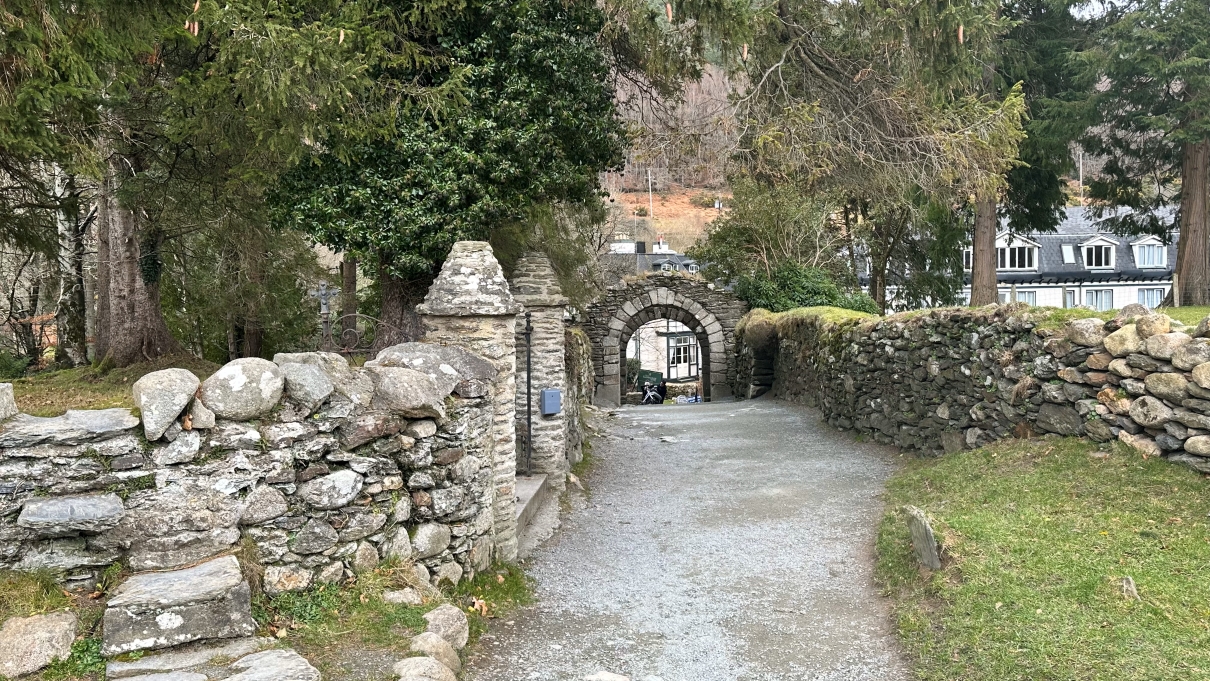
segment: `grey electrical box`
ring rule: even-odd
[[[542,389],[540,393],[540,411],[543,416],[548,416],[558,414],[561,410],[562,395],[560,389]]]

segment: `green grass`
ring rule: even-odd
[[[1195,326],[1208,316],[1210,316],[1210,307],[1206,306],[1192,306],[1188,307],[1180,307],[1162,308],[1158,311],[1166,314],[1170,317],[1189,326]]]
[[[26,617],[61,610],[70,607],[73,601],[56,582],[54,574],[48,573],[27,573],[3,571],[0,574],[0,622],[12,617]]]
[[[424,613],[440,604],[439,599],[418,607],[388,604],[380,597],[384,591],[405,588],[413,582],[410,566],[388,566],[360,575],[352,583],[319,585],[306,591],[285,593],[272,598],[260,594],[254,601],[253,614],[266,633],[286,632],[286,638],[308,658],[321,660],[337,648],[350,645],[383,650],[391,650],[406,654],[411,637],[425,628]]]
[[[516,565],[501,564],[475,576],[474,580],[464,581],[455,588],[452,597],[458,603],[464,605],[463,610],[468,612],[468,618],[470,626],[470,642],[476,641],[487,629],[489,619],[502,617],[516,608],[533,603],[533,585],[529,577]],[[481,603],[479,609],[474,606]]]
[[[1101,312],[1083,308],[1031,307],[1030,312],[1038,328],[1045,329],[1059,329],[1072,320],[1088,318],[1098,318],[1107,321],[1114,318],[1115,310]]]
[[[893,599],[899,633],[922,680],[1097,679],[1120,681],[1210,679],[1210,532],[1207,528],[1210,488],[1200,474],[1157,459],[1146,460],[1120,446],[1106,459],[1092,458],[1096,446],[1082,440],[1058,439],[1016,440],[936,459],[911,461],[888,485],[888,512],[879,526],[877,578]],[[944,568],[932,574],[917,568],[901,509],[907,503],[928,511],[944,548]],[[1123,596],[1122,579],[1133,577],[1141,601]]]
[[[57,416],[69,409],[99,409],[117,407],[135,408],[130,392],[132,384],[147,373],[167,368],[186,368],[203,380],[218,369],[219,365],[185,354],[165,357],[153,361],[105,371],[90,367],[44,372],[12,381],[17,405],[23,412],[38,416]]]
[[[30,678],[45,681],[92,681],[104,678],[105,662],[100,653],[101,641],[95,637],[103,611],[103,601],[94,599],[86,594],[69,594],[63,590],[51,573],[26,573],[0,571],[0,624],[11,617],[26,617],[68,609],[75,610],[79,620],[78,631],[84,636],[73,643],[71,656],[65,660],[56,660],[39,674]],[[100,589],[104,591],[122,566],[115,565],[105,571]]]

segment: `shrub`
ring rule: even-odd
[[[14,355],[6,351],[0,351],[0,379],[14,379],[23,377],[30,363],[30,358]]]
[[[761,274],[740,276],[735,287],[736,294],[754,308],[762,308],[776,312],[802,307],[830,306],[875,314],[880,314],[879,306],[865,293],[843,291],[824,270],[804,266],[796,262],[786,261],[774,269],[771,276]]]

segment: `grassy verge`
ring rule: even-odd
[[[1159,309],[1159,311],[1178,321],[1190,326],[1196,326],[1202,320],[1210,315],[1210,307],[1204,306],[1190,306],[1192,307],[1166,308]]]
[[[270,598],[262,594],[254,599],[253,614],[264,634],[276,636],[308,658],[329,677],[334,666],[346,660],[351,652],[392,652],[400,658],[407,656],[411,637],[425,629],[424,613],[441,604],[441,598],[432,598],[420,606],[387,603],[382,598],[382,592],[409,587],[415,582],[411,567],[387,565],[342,584],[323,584],[303,592],[289,592]]]
[[[287,593],[271,598],[261,594],[254,599],[253,614],[265,635],[276,636],[306,657],[329,678],[345,678],[340,668],[349,666],[352,659],[378,657],[394,661],[409,655],[410,638],[426,629],[425,613],[448,600],[468,614],[472,644],[487,628],[489,620],[503,615],[532,599],[530,581],[517,566],[497,566],[461,584],[451,592],[443,595],[421,590],[426,596],[425,604],[418,606],[386,603],[382,592],[414,586],[415,578],[410,565],[386,565],[340,585],[321,585],[302,592]]]
[[[57,416],[69,409],[99,409],[115,407],[135,408],[130,392],[132,384],[147,373],[167,368],[186,368],[204,380],[218,369],[219,365],[185,354],[165,357],[152,361],[106,371],[90,367],[44,372],[13,381],[14,395],[18,406],[23,412],[39,416]]]
[[[881,524],[878,541],[878,578],[894,600],[899,633],[915,663],[918,678],[927,680],[1110,679],[1117,681],[1210,678],[1210,532],[1207,528],[1210,488],[1202,477],[1185,468],[1116,448],[1108,458],[1093,458],[1094,445],[1075,439],[1014,440],[940,459],[913,461],[888,484],[888,512]],[[931,574],[917,569],[900,509],[905,503],[919,506],[929,512],[946,554],[943,568]],[[1122,581],[1129,576],[1137,587],[1138,598],[1125,594]]]
[[[54,575],[47,573],[24,573],[1,571],[0,576],[0,624],[11,617],[26,617],[69,609],[76,611],[79,622],[77,630],[78,635],[69,658],[52,662],[47,668],[29,678],[41,681],[96,681],[104,678],[105,661],[100,653],[99,622],[103,612],[103,600],[98,598],[101,594],[74,594],[66,592],[56,583]],[[114,570],[107,571],[101,589],[105,589],[122,568],[116,565]]]

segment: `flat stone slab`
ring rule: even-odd
[[[70,656],[72,644],[76,635],[77,617],[73,612],[59,612],[29,617],[7,619],[0,628],[0,677],[14,678],[35,672],[47,666],[55,659],[65,659]]]
[[[141,675],[171,673],[208,664],[213,660],[221,658],[232,659],[247,655],[274,644],[273,639],[247,638],[220,644],[192,644],[189,648],[153,655],[147,655],[137,660],[127,662],[111,661],[107,663],[106,674],[107,679],[119,679],[137,677]]]
[[[168,672],[166,673],[158,673],[133,677],[128,677],[129,681],[208,681],[208,677],[203,674],[191,672]]]
[[[241,672],[227,678],[226,681],[320,681],[321,673],[308,663],[306,659],[293,650],[269,650],[243,657],[231,665],[232,669]]]
[[[197,640],[248,637],[256,630],[250,609],[250,589],[242,574],[237,560],[232,556],[223,556],[186,569],[135,575],[116,590],[108,605],[103,622],[103,654],[111,656],[136,650],[165,648]]]
[[[551,487],[547,482],[547,477],[544,473],[530,476],[517,475],[515,483],[515,492],[517,499],[515,512],[517,520],[517,529],[518,535],[527,528],[536,514],[538,509],[547,501],[551,493]]]
[[[97,533],[114,528],[124,515],[125,509],[121,498],[114,494],[96,494],[80,496],[49,498],[34,498],[26,501],[17,521],[18,526],[33,530],[42,536],[51,537],[71,536],[82,532]]]
[[[25,414],[18,414],[6,422],[0,433],[0,448],[29,447],[45,443],[76,445],[112,438],[139,425],[139,419],[133,416],[130,410],[124,407],[98,410],[68,410],[64,415],[55,417],[38,417]]]

